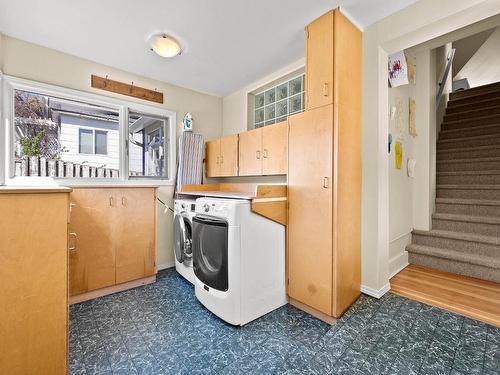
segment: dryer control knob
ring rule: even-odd
[[[207,204],[205,204],[203,205],[203,209],[205,212],[209,212],[210,208],[211,207]]]

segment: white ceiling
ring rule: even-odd
[[[78,1],[56,0],[0,0],[0,32],[14,37],[148,77],[207,93],[223,96],[302,57],[304,53],[303,29],[305,25],[325,12],[340,5],[353,17],[360,26],[365,27],[415,2],[417,0],[141,0],[82,0]],[[185,49],[183,54],[171,60],[167,60],[153,54],[144,41],[155,31],[166,32],[177,38]]]

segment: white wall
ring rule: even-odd
[[[217,97],[204,94],[162,82],[153,80],[50,49],[5,36],[3,44],[3,63],[0,68],[5,74],[32,80],[107,96],[116,97],[139,103],[167,109],[177,112],[177,134],[180,134],[182,117],[189,111],[194,117],[194,131],[200,133],[207,139],[212,139],[218,137],[222,134],[222,99]],[[151,88],[155,88],[164,93],[164,104],[155,104],[90,88],[90,78],[91,74],[102,76],[108,75],[110,79],[126,82],[132,82],[136,85]],[[162,205],[158,205],[157,226],[158,265],[172,265],[174,260],[173,251],[173,230],[171,213],[164,214]],[[173,186],[171,187],[162,187],[158,189],[158,197],[173,206]]]
[[[467,78],[471,87],[476,87],[500,81],[500,28],[497,28],[457,74],[455,79]]]
[[[389,128],[388,106],[387,67],[387,54],[406,49],[495,15],[499,10],[500,1],[474,0],[422,0],[366,28],[363,37],[363,133],[362,137],[363,149],[362,228],[362,289],[374,295],[380,295],[389,289],[389,166],[387,150],[387,136]]]

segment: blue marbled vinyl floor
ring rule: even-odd
[[[158,273],[158,281],[153,284],[72,306],[70,316],[70,374],[327,374],[500,374],[500,329],[388,293],[380,300],[364,296],[332,327],[290,306],[285,306],[241,328],[229,326],[210,313],[196,300],[192,286],[172,269]]]

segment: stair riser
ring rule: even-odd
[[[489,135],[500,135],[500,123],[493,126],[481,127],[470,127],[454,131],[441,131],[439,135],[440,140],[461,138],[472,137],[476,136]]]
[[[466,111],[449,114],[447,113],[444,117],[444,121],[454,121],[466,119],[474,119],[478,117],[494,115],[495,114],[500,114],[500,107],[489,108],[479,109],[471,111]]]
[[[500,98],[496,98],[498,99],[487,100],[489,101],[479,102],[475,101],[472,103],[462,106],[448,106],[446,110],[446,114],[452,114],[461,112],[465,112],[479,109],[492,107],[496,106],[500,106]]]
[[[493,257],[500,257],[500,246],[498,246],[455,239],[446,238],[413,234],[412,239],[414,244],[437,248],[447,249],[457,251],[466,254],[475,254]]]
[[[443,172],[466,171],[487,171],[500,169],[500,161],[466,161],[462,162],[437,162],[437,172]]]
[[[457,214],[474,216],[500,217],[500,206],[482,205],[456,204],[442,203],[436,203],[436,213],[442,213]]]
[[[490,126],[496,126],[494,125],[500,126],[500,116],[493,117],[484,118],[476,119],[466,119],[466,121],[454,122],[443,122],[441,126],[441,131],[459,130],[468,129],[475,129],[479,127]]]
[[[476,103],[479,101],[491,100],[500,98],[500,92],[488,92],[483,94],[477,95],[471,97],[459,98],[461,99],[451,97],[448,103],[448,107],[460,106],[468,104]]]
[[[456,231],[454,232],[466,233],[479,234],[489,236],[493,236],[497,237],[500,236],[500,225],[496,224],[490,224],[470,222],[465,222],[442,219],[433,219],[433,224],[432,228],[437,230]]]
[[[489,268],[461,262],[419,254],[409,253],[409,263],[440,270],[445,272],[449,272],[466,276],[478,278],[495,282],[500,282],[500,273],[498,269]]]
[[[464,184],[462,185],[481,184],[496,184],[500,185],[500,174],[493,175],[437,175],[437,185],[457,185]]]
[[[450,94],[449,96],[450,100],[452,100],[471,97],[471,96],[475,96],[483,94],[500,90],[500,83],[492,83],[490,84],[484,85],[472,88],[465,90],[461,90]]]
[[[436,192],[436,196],[439,198],[477,199],[496,200],[500,200],[500,190],[476,189],[445,189],[437,188]]]
[[[438,160],[449,160],[458,159],[475,158],[496,157],[500,157],[500,148],[493,148],[489,149],[470,150],[464,149],[458,151],[454,151],[438,152],[437,157]]]
[[[438,142],[437,146],[439,151],[440,150],[455,148],[464,148],[482,146],[496,145],[500,145],[500,135],[498,136],[485,137],[480,139],[473,139],[455,140],[447,142]]]

